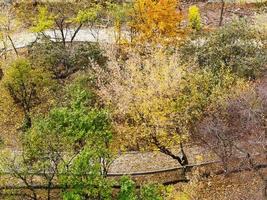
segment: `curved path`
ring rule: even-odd
[[[76,36],[74,40],[75,41],[93,42],[108,43],[115,43],[115,33],[113,28],[108,28],[94,29],[84,28],[79,31]],[[16,48],[22,48],[26,46],[31,44],[31,43],[36,41],[38,37],[38,35],[39,34],[26,31],[21,32],[13,34],[12,39]],[[61,38],[59,30],[55,32],[51,30],[47,30],[46,32],[45,30],[45,35],[50,37],[53,41],[56,38]],[[71,40],[71,35],[73,34],[74,30],[70,30],[66,32],[65,31],[66,36],[66,40],[69,41]],[[123,36],[128,37],[127,35],[128,35],[126,31],[122,32]],[[8,50],[12,49],[10,42],[8,42]],[[2,49],[4,45],[0,44],[0,49]]]
[[[116,35],[114,30],[115,29],[111,27],[109,28],[98,28],[100,29],[94,28],[95,29],[85,28],[81,29],[76,36],[74,41],[81,41],[107,43],[111,44],[116,42]],[[38,34],[27,31],[21,31],[23,32],[16,33],[11,36],[16,48],[22,48],[30,44],[35,41],[36,41]],[[254,13],[249,13],[254,17],[252,17],[256,23],[256,25],[260,26],[262,28],[267,28],[267,22],[266,24],[267,15],[266,13],[258,14],[258,15]],[[47,30],[46,32],[45,30],[45,35],[51,37],[54,41],[55,37],[60,38],[60,32],[58,31],[55,32],[51,30]],[[209,15],[209,17],[213,16],[215,19],[211,20],[213,21],[217,18],[217,13],[214,17],[212,14],[212,11],[207,12],[207,13],[203,12],[203,18],[202,20],[206,23],[204,24],[208,24],[206,17]],[[70,30],[67,32],[65,32],[67,41],[70,41],[71,37],[72,34],[73,36],[74,30]],[[129,32],[125,31],[122,31],[122,37],[127,38],[129,38]],[[205,9],[208,4],[204,3],[203,2],[200,6],[201,10]],[[8,50],[12,49],[12,46],[8,40]],[[229,21],[228,17],[229,18],[233,18],[234,14],[233,16],[226,16],[224,17],[228,19],[225,21]],[[0,43],[0,51],[4,47],[2,43]],[[230,12],[230,10],[227,11]]]

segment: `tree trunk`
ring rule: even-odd
[[[12,39],[9,35],[7,36],[10,41],[11,44],[17,56],[18,56],[18,52]]]
[[[0,81],[1,81],[4,75],[3,71],[0,67]]]
[[[223,0],[221,0],[222,6],[221,4],[220,18],[219,22],[219,26],[222,26],[223,18],[224,11],[225,7],[225,1]]]
[[[31,128],[32,124],[32,121],[29,113],[25,113],[24,120],[24,122],[23,129],[26,130],[30,128]]]
[[[51,200],[51,183],[48,184],[47,195],[47,200]]]
[[[267,118],[265,115],[264,122],[264,129],[265,133],[264,137],[265,135],[264,141],[265,143],[264,150],[266,158],[267,161]],[[263,199],[266,200],[267,200],[267,178],[265,177],[262,178],[264,179],[263,182],[264,180],[263,186],[264,184],[263,191]]]
[[[263,185],[263,200],[267,200],[267,179],[265,179]]]

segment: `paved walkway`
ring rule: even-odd
[[[76,36],[74,40],[75,41],[86,41],[90,42],[111,43],[115,43],[116,36],[113,28],[92,29],[84,28],[86,29],[81,29]],[[13,34],[12,39],[14,43],[16,48],[21,48],[26,46],[37,40],[38,35],[36,33],[28,32],[29,31],[24,31],[24,32]],[[45,31],[45,35],[51,37],[52,40],[55,40],[55,38],[61,38],[60,33],[59,31],[53,32],[55,31],[47,30],[49,31]],[[74,30],[68,30],[70,31],[65,32],[67,41],[70,41],[71,37],[73,34]],[[125,38],[128,34],[125,30],[122,34]],[[8,49],[12,49],[10,42],[8,42]],[[0,49],[4,47],[0,44]]]

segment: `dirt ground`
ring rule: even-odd
[[[224,175],[216,176],[205,179],[198,181],[193,182],[186,185],[176,184],[175,187],[178,191],[182,189],[183,190],[188,193],[192,200],[264,200],[262,196],[263,192],[263,183],[261,179],[253,172],[249,171],[237,173],[236,174]]]
[[[226,3],[225,5],[223,17],[223,24],[224,24],[234,19],[243,18],[257,19],[256,18],[256,16],[260,15],[264,15],[262,20],[266,23],[267,19],[266,12],[267,14],[267,2],[263,3],[240,3],[242,4]],[[186,3],[182,3],[181,7],[183,12],[185,21],[187,20],[188,8],[192,5],[196,5],[199,7],[201,15],[202,20],[202,24],[208,27],[215,27],[219,25],[220,14],[221,10],[221,3],[216,3],[209,1],[204,1],[206,2],[189,3],[191,4]]]

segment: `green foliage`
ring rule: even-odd
[[[159,185],[155,184],[149,184],[151,185],[146,185],[141,188],[140,197],[141,200],[164,200],[164,199],[161,193],[161,189],[162,189]]]
[[[211,69],[215,74],[224,68],[228,68],[232,72],[243,78],[253,79],[260,75],[265,69],[265,64],[267,60],[266,34],[263,34],[255,29],[247,23],[242,21],[240,22],[235,21],[224,26],[212,33],[200,38],[192,38],[192,40],[186,41],[181,49],[182,54],[181,58],[187,62],[195,62],[200,68]]]
[[[76,17],[71,20],[72,21],[78,23],[82,23],[80,24],[91,22],[91,23],[97,20],[101,11],[102,11],[102,9],[101,5],[97,4],[93,4],[92,7],[82,10],[79,10]]]
[[[38,43],[31,47],[29,51],[30,53],[30,57],[32,61],[35,65],[41,66],[45,68],[50,71],[54,74],[55,78],[59,79],[63,79],[67,77],[80,70],[86,69],[90,69],[93,65],[97,65],[101,67],[105,67],[107,59],[104,55],[103,51],[98,44],[93,44],[88,42],[80,44],[76,44],[69,47],[65,47],[62,43],[55,43],[45,39],[42,43]]]
[[[65,188],[71,187],[72,189],[70,191],[64,192],[64,199],[72,199],[74,195],[78,199],[83,199],[87,196],[92,198],[101,197],[101,199],[111,199],[111,188],[112,190],[111,184],[101,173],[101,166],[99,160],[103,155],[101,151],[97,152],[98,151],[92,151],[91,147],[86,147],[74,161],[67,173],[67,176],[61,176],[61,182],[67,187]]]
[[[86,99],[86,105],[94,107],[94,105],[92,102],[94,101],[95,95],[90,86],[91,78],[87,76],[87,77],[82,76],[78,76],[70,85],[66,87],[67,92],[66,97],[68,100],[73,101],[74,98],[75,100],[75,104],[79,105],[80,103],[85,101]]]
[[[4,81],[6,87],[12,86],[16,91],[20,89],[23,83],[28,89],[30,86],[37,85],[44,85],[48,83],[48,74],[40,73],[41,71],[38,69],[33,68],[29,60],[22,58],[18,58],[18,59],[11,63],[6,73]]]
[[[124,22],[126,22],[130,12],[132,8],[132,5],[130,4],[123,4],[109,3],[108,6],[108,11],[111,16],[113,19],[116,26],[116,23],[121,24]]]
[[[38,120],[34,123],[32,128],[28,131],[23,140],[26,162],[31,165],[31,170],[41,170],[47,172],[53,171],[60,184],[68,188],[73,188],[63,192],[64,199],[83,199],[87,197],[93,198],[100,197],[104,199],[110,199],[111,187],[111,183],[105,178],[105,174],[103,170],[105,164],[110,162],[111,157],[108,146],[112,137],[109,117],[106,111],[87,107],[87,102],[91,95],[81,88],[72,95],[72,100],[69,106],[54,108],[47,117]]]
[[[111,18],[115,29],[115,34],[116,42],[121,42],[122,36],[122,28],[123,24],[127,23],[129,19],[130,13],[133,7],[132,8],[132,4],[128,3],[118,4],[120,3],[108,3],[108,9],[107,7],[108,13],[108,14]]]
[[[38,14],[37,18],[34,24],[36,24],[32,27],[32,31],[38,33],[38,32],[42,32],[53,27],[55,18],[55,16],[51,15],[49,12],[47,7],[39,7],[38,10],[39,11]]]
[[[232,74],[227,70],[222,70],[215,76],[211,70],[200,70],[193,73],[191,72],[186,72],[183,77],[184,77],[181,81],[179,86],[180,94],[177,98],[176,103],[176,114],[177,120],[180,125],[180,129],[185,128],[184,131],[189,131],[190,127],[196,123],[205,113],[206,109],[217,103],[218,100],[222,98],[226,98],[230,93],[231,88],[234,88],[236,84],[241,84],[242,80],[239,80],[236,76]]]
[[[125,176],[123,176],[120,181],[120,184],[121,188],[118,196],[118,200],[137,200],[136,189],[135,190],[135,185],[134,181],[132,181],[129,177]]]
[[[201,18],[199,8],[195,5],[191,6],[189,8],[189,23],[191,28],[198,31],[201,29]]]
[[[170,196],[172,190],[168,187],[158,184],[146,184],[142,185],[139,191],[136,191],[136,188],[135,183],[131,178],[127,176],[123,176],[120,180],[120,184],[121,188],[117,199],[120,200],[161,200],[168,199]]]
[[[7,70],[3,80],[3,84],[13,101],[23,112],[25,117],[25,121],[24,121],[26,128],[31,126],[31,122],[30,113],[32,108],[37,105],[41,103],[41,97],[45,96],[49,93],[48,90],[49,86],[53,85],[50,74],[43,70],[39,68],[34,68],[29,60],[22,58],[18,58],[10,64]]]
[[[72,193],[70,192],[63,195],[63,200],[82,200],[81,196],[78,194]]]
[[[80,68],[85,68],[91,65],[94,63],[104,68],[108,59],[104,54],[105,54],[104,50],[96,43],[85,42],[74,47],[73,52],[75,53],[73,54],[75,65],[82,67]]]

